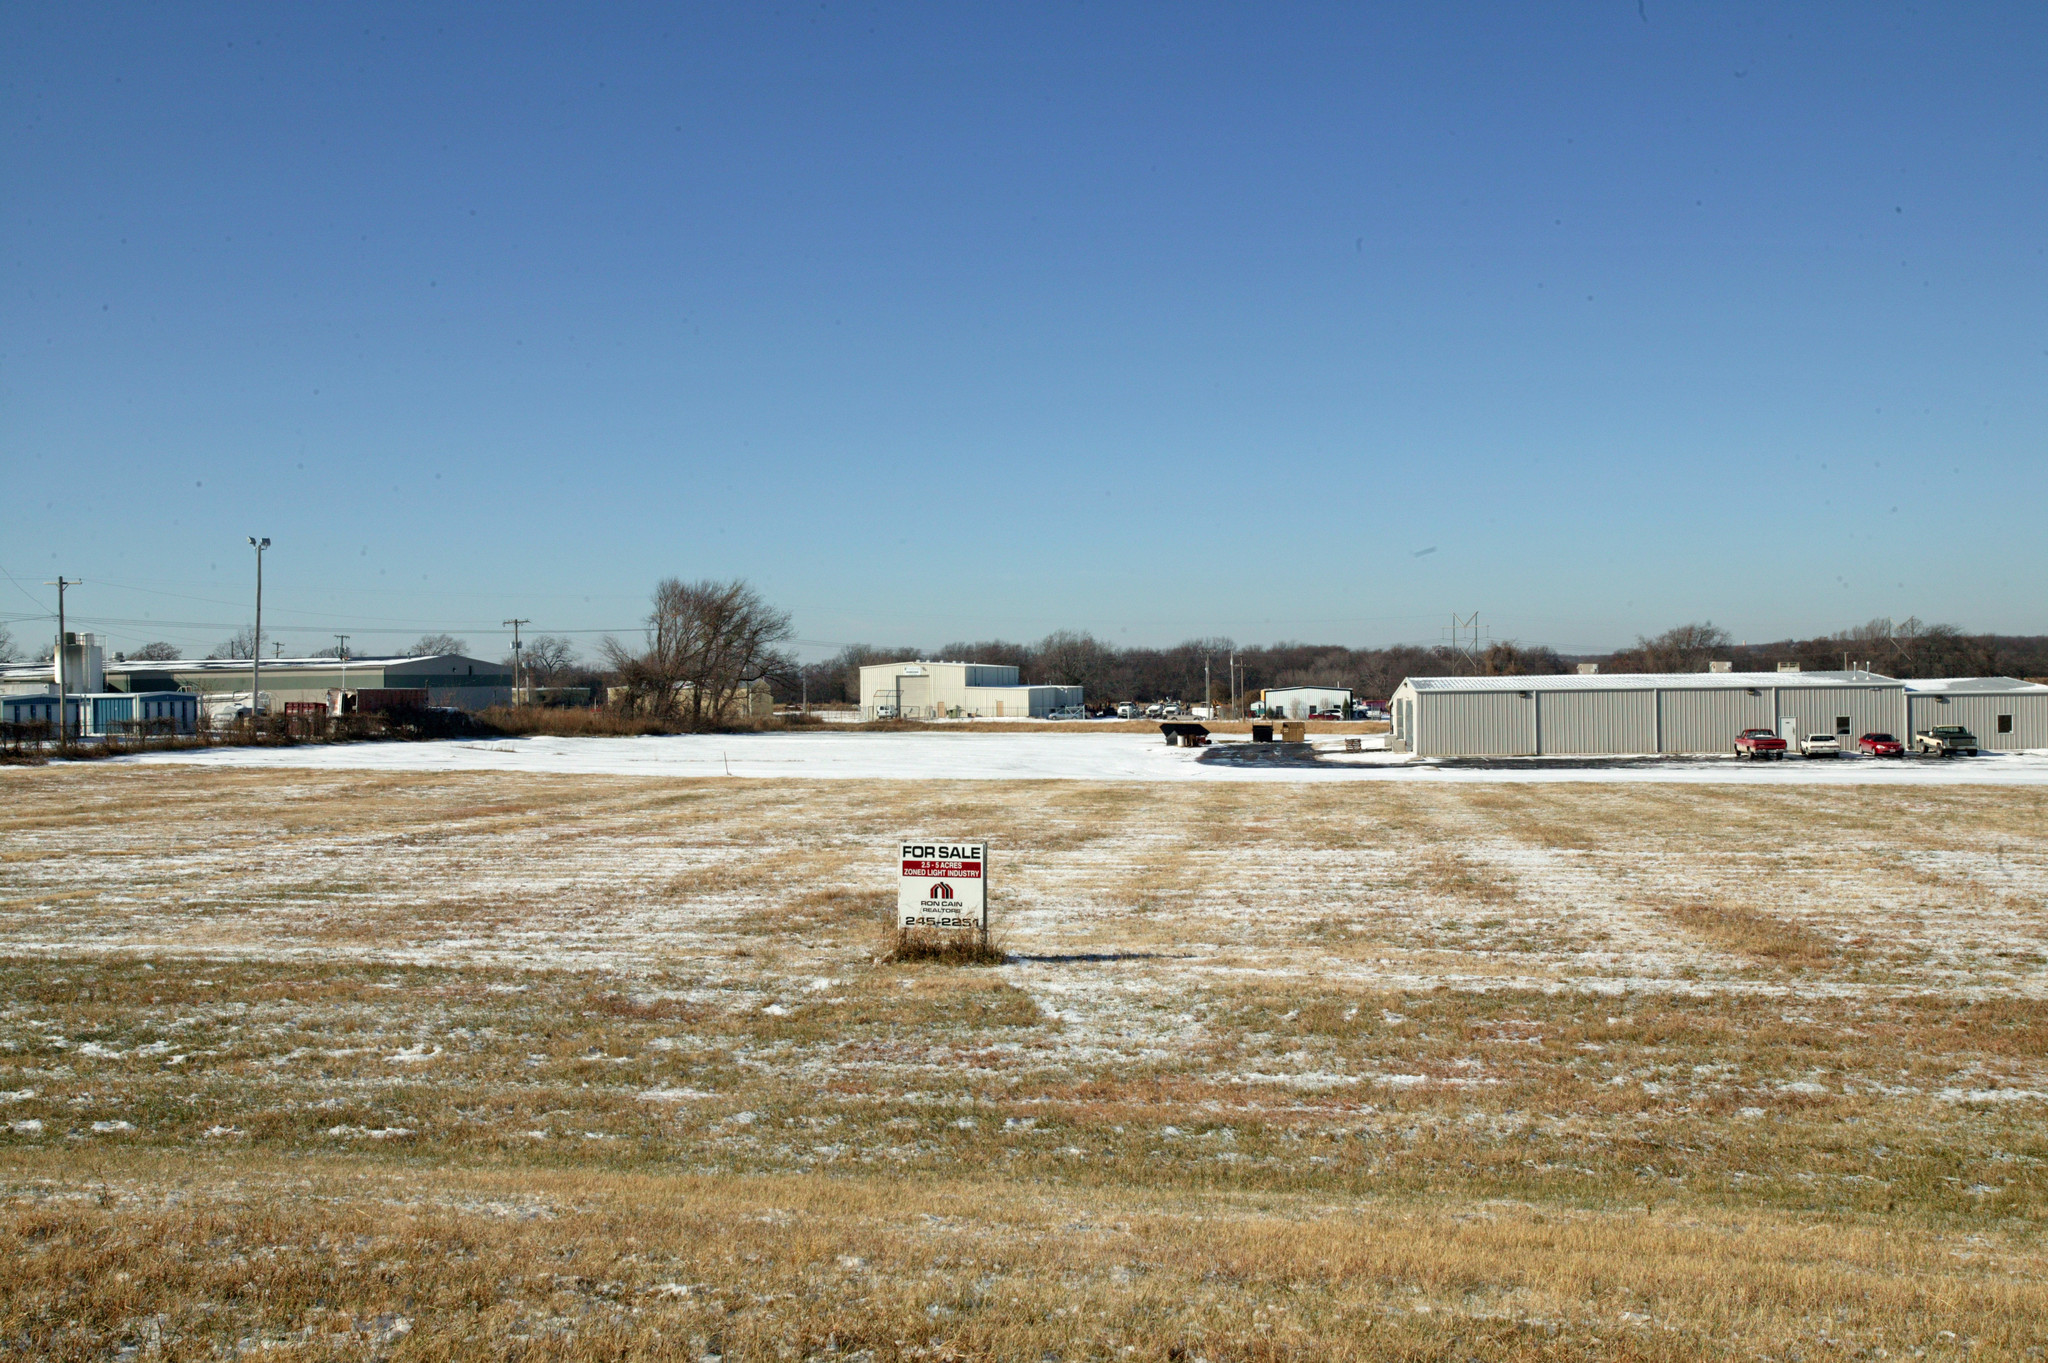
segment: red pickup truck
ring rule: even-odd
[[[1741,732],[1734,741],[1734,749],[1737,757],[1758,760],[1784,759],[1787,749],[1787,741],[1771,729],[1751,728]]]

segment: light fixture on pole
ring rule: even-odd
[[[256,551],[256,581],[255,614],[251,652],[252,670],[251,725],[252,733],[257,729],[260,715],[260,665],[262,578],[263,553],[271,544],[269,537],[258,538],[248,536],[248,542]]]

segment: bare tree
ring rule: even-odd
[[[680,713],[694,727],[721,716],[743,686],[788,662],[774,647],[793,634],[789,614],[771,607],[745,581],[684,583],[672,577],[658,584],[647,621],[645,650],[635,651],[613,639],[603,641],[602,654],[636,702],[661,716]]]
[[[19,652],[11,634],[4,624],[0,624],[0,663],[10,663],[18,660]]]
[[[1105,690],[1114,661],[1112,651],[1087,632],[1055,631],[1037,644],[1032,669],[1037,674],[1032,680],[1048,684],[1082,686],[1085,694]]]
[[[1642,672],[1703,672],[1717,652],[1726,652],[1732,641],[1728,632],[1706,620],[1674,627],[1653,638],[1639,638],[1636,649],[1616,656],[1617,670],[1625,665]]]
[[[1563,660],[1552,648],[1540,645],[1526,645],[1511,640],[1492,643],[1481,656],[1480,663],[1484,675],[1554,675],[1565,671]]]
[[[467,654],[468,644],[466,640],[445,633],[425,634],[406,650],[407,656],[428,656],[448,654]]]
[[[578,662],[575,649],[570,640],[561,636],[539,635],[525,642],[519,660],[532,684],[542,686],[553,685],[559,677],[575,668]],[[508,653],[506,660],[509,664],[512,660]]]
[[[248,659],[253,656],[255,646],[253,625],[245,625],[232,636],[215,647],[207,656],[209,660]]]
[[[182,659],[183,655],[179,648],[167,642],[157,641],[146,643],[128,655],[129,661],[170,661]]]

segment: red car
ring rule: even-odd
[[[1736,757],[1754,760],[1771,760],[1784,758],[1787,748],[1786,740],[1770,729],[1753,728],[1742,731],[1735,739],[1734,746]]]
[[[1901,757],[1905,754],[1903,744],[1893,736],[1887,733],[1865,733],[1858,741],[1858,749],[1865,755],[1876,757]]]

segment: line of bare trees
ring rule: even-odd
[[[1386,698],[1405,676],[1549,674],[1570,671],[1577,662],[1595,662],[1603,672],[1705,671],[1712,661],[1728,661],[1738,670],[1771,671],[1784,661],[1811,671],[1865,665],[1889,675],[1905,677],[1997,675],[2048,677],[2048,636],[1967,635],[1956,626],[1880,619],[1813,639],[1744,644],[1708,621],[1684,624],[1608,654],[1565,655],[1548,646],[1503,640],[1476,652],[1405,645],[1374,650],[1295,642],[1237,649],[1244,691],[1291,685],[1346,686],[1362,697]],[[800,687],[812,702],[857,702],[859,667],[920,657],[1016,665],[1024,682],[1083,685],[1090,703],[1174,698],[1200,699],[1206,659],[1215,697],[1228,696],[1229,639],[1196,639],[1166,648],[1122,648],[1079,632],[1061,631],[1030,644],[998,639],[950,643],[931,653],[918,647],[854,645],[776,679],[778,698],[794,700]]]

